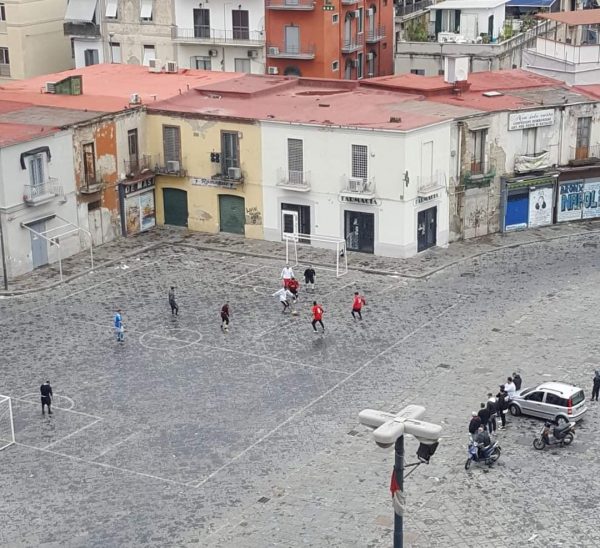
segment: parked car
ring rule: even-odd
[[[510,402],[509,409],[513,416],[524,414],[552,421],[558,424],[563,424],[580,420],[587,411],[585,404],[585,396],[582,389],[571,384],[560,382],[545,382],[535,387],[522,389],[516,392]]]

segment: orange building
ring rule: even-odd
[[[392,0],[265,0],[265,20],[267,73],[311,77],[349,79],[359,79],[393,74],[394,9]]]

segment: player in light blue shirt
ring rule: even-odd
[[[114,316],[114,326],[116,337],[118,342],[124,342],[124,328],[122,320],[121,312],[118,308]]]

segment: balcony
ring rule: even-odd
[[[10,64],[0,63],[0,77],[10,77],[11,75]]]
[[[94,23],[88,22],[64,22],[63,27],[65,37],[66,36],[89,37],[100,37],[100,26]]]
[[[270,44],[267,48],[267,58],[311,60],[315,58],[315,49],[314,45],[305,46],[291,45],[276,46]]]
[[[172,28],[171,32],[172,38],[175,42],[182,43],[188,43],[212,45],[229,45],[262,46],[265,44],[264,33],[260,31],[251,31],[247,28],[227,29],[215,29],[203,26],[196,26],[192,28],[183,28],[178,26]]]
[[[153,171],[159,175],[165,175],[175,177],[186,177],[187,173],[186,169],[183,167],[185,164],[185,157],[182,162],[182,160],[163,160],[162,155],[157,155],[154,161]]]
[[[600,162],[600,145],[593,145],[574,147],[569,147],[569,164],[572,165],[589,165],[588,164]]]
[[[344,6],[348,6],[355,5],[359,3],[359,0],[341,0],[341,4]]]
[[[377,43],[378,42],[385,38],[386,35],[385,30],[385,26],[379,26],[374,28],[367,31],[366,42],[369,44]]]
[[[420,176],[418,179],[418,183],[417,192],[419,196],[429,195],[437,191],[442,189],[446,186],[445,182],[446,180],[444,172],[436,172],[431,175],[425,176]]]
[[[463,183],[466,188],[475,187],[480,187],[489,186],[496,174],[495,167],[492,163],[486,161],[482,161],[475,158],[471,158],[469,169],[463,173]]]
[[[25,185],[24,188],[23,201],[29,206],[37,206],[52,200],[59,196],[63,196],[64,192],[62,186],[58,185],[57,179],[53,178],[48,178],[48,180],[44,183],[33,185]]]
[[[265,5],[267,9],[274,10],[291,10],[310,11],[314,10],[315,6],[315,0],[266,0]]]
[[[402,18],[417,12],[424,11],[428,7],[434,3],[434,0],[426,0],[416,1],[410,4],[409,1],[404,1],[403,5],[395,5],[395,14],[397,18]]]
[[[134,157],[129,160],[124,160],[124,166],[125,174],[127,178],[135,178],[142,174],[146,172],[151,172],[151,157],[148,155],[143,155],[137,158]]]
[[[85,177],[85,180],[83,184],[79,189],[80,194],[89,195],[101,192],[103,190],[104,186],[103,182],[99,176],[93,177]]]
[[[306,192],[310,190],[310,172],[306,171],[301,171],[278,169],[277,186],[284,189],[302,192]]]
[[[340,196],[343,201],[361,203],[375,203],[374,201],[376,196],[375,191],[375,182],[374,178],[367,179],[343,176],[342,179],[342,188],[340,192]]]
[[[240,168],[236,167],[229,167],[226,173],[221,173],[213,175],[210,180],[210,186],[215,186],[223,188],[228,188],[233,189],[238,187],[244,183],[244,178],[243,173]]]
[[[344,37],[344,39],[341,48],[342,53],[351,53],[363,49],[364,38],[363,34],[359,34],[353,37]]]

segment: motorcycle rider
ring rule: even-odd
[[[542,432],[542,437],[545,443],[548,445],[550,444],[550,439],[549,439],[551,423],[547,421],[544,425],[544,428]]]
[[[491,444],[491,440],[489,435],[487,431],[485,430],[483,426],[480,426],[477,433],[475,437],[475,441],[478,447],[478,455],[479,459],[483,459],[485,451]]]

